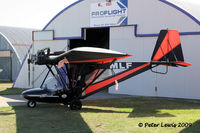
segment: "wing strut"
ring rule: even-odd
[[[43,85],[50,72],[51,71],[48,71],[41,85],[40,86],[41,89]],[[52,67],[53,66],[49,67],[52,68]]]

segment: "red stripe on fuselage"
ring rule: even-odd
[[[141,69],[151,64],[149,63],[147,63],[143,65],[136,68],[130,70],[121,74],[111,78],[95,84],[90,86],[86,89],[85,94],[87,94],[97,90],[101,88],[114,82],[116,81],[114,80],[118,80],[123,78]]]

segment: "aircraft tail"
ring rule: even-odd
[[[110,76],[106,78],[101,81],[96,82],[85,88],[83,94],[82,98],[84,98],[99,91],[107,88],[113,85],[117,82],[119,83],[130,78],[135,76],[151,69],[152,73],[153,72],[161,74],[166,74],[168,71],[168,67],[166,67],[166,71],[164,72],[154,71],[153,68],[159,66],[157,65],[174,66],[182,66],[186,67],[192,65],[184,62],[184,58],[182,50],[181,45],[179,34],[177,30],[161,30],[154,50],[151,58],[151,62],[133,62],[132,66],[125,70]]]
[[[182,66],[186,67],[191,65],[191,64],[184,62],[184,58],[181,45],[179,33],[177,30],[161,30],[154,50],[151,59],[151,63],[154,64],[160,64],[170,66]]]

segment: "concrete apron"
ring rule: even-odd
[[[15,106],[27,105],[26,104],[27,102],[28,101],[19,95],[0,95],[0,107]],[[83,100],[97,100],[108,99],[121,98],[128,97],[132,97],[134,96],[119,94],[110,94],[106,92],[100,92],[96,94],[90,96]]]

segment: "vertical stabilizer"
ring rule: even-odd
[[[168,65],[167,63],[179,65],[181,65],[183,62],[185,66],[190,64],[184,63],[184,58],[182,50],[180,38],[179,33],[177,30],[161,30],[154,50],[151,59],[152,62],[166,62],[166,65]]]

